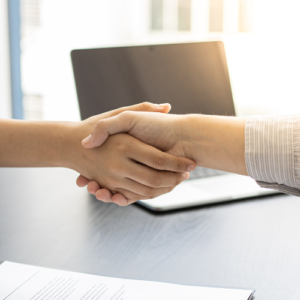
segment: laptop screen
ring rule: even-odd
[[[156,103],[170,103],[172,107],[171,113],[180,114],[194,113],[224,115],[235,115],[233,100],[225,55],[224,47],[222,42],[201,42],[193,43],[125,47],[73,50],[71,54],[79,104],[82,119],[101,113],[121,107],[136,104],[146,101]]]

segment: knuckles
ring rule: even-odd
[[[105,119],[100,119],[102,120],[98,120],[96,126],[97,128],[101,128],[104,124],[105,123]]]
[[[147,183],[148,181],[148,186],[149,186],[153,188],[157,188],[161,187],[162,183],[162,179],[158,176],[153,176],[149,178],[148,177]]]
[[[160,188],[166,185],[162,184],[168,182],[171,184],[169,185],[174,187],[178,185],[183,181],[181,173],[178,173],[168,172],[169,174],[168,175],[164,174],[164,176],[157,172],[156,174],[146,179],[146,185],[150,187],[151,188]],[[169,180],[167,182],[165,179],[166,176],[169,176]]]
[[[116,145],[116,149],[119,153],[123,154],[127,154],[128,153],[130,149],[129,145],[128,145],[124,143],[119,143]]]
[[[131,147],[128,143],[122,142],[116,142],[115,146],[114,144],[114,149],[120,154],[118,155],[127,156],[128,156],[129,153],[133,151],[131,151]]]
[[[150,111],[152,107],[151,103],[149,102],[144,102],[140,104],[140,107],[141,111]]]
[[[123,114],[124,112],[139,111],[151,111],[153,107],[153,104],[149,102],[143,102],[132,106],[120,108],[116,110],[116,114]]]
[[[156,189],[152,188],[149,188],[144,191],[143,195],[144,197],[142,198],[146,200],[149,199],[153,199],[161,195],[166,194],[172,191],[176,186],[172,186],[172,187],[165,188],[163,193],[159,193]]]
[[[122,122],[126,122],[126,120],[127,120],[134,116],[135,112],[133,111],[125,111],[121,113],[120,113],[118,117],[120,118]]]
[[[93,131],[97,132],[95,133],[101,132],[105,125],[105,119],[100,119],[102,120],[98,120],[95,126]]]
[[[159,169],[159,170],[163,168],[164,166],[164,157],[163,159],[162,155],[158,154],[156,154],[152,157],[152,161],[154,168]]]
[[[143,193],[143,197],[144,196],[148,199],[153,199],[155,196],[155,190],[152,188],[146,188]]]
[[[175,171],[179,172],[183,170],[183,166],[179,158],[176,159],[175,168],[174,166]]]
[[[152,104],[149,102],[145,102],[138,104],[134,110],[124,110],[120,112],[118,116],[121,118],[127,119],[134,116],[136,111],[153,111],[153,104]]]

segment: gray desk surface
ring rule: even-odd
[[[300,198],[282,195],[207,207],[160,215],[153,215],[135,205],[124,208],[111,204],[104,204],[89,196],[85,189],[80,189],[75,186],[76,173],[72,171],[61,169],[0,169],[0,261],[4,260],[100,275],[127,278],[159,281],[192,285],[249,288],[256,289],[255,300],[295,300],[300,298]]]

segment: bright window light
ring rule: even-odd
[[[24,116],[29,119],[66,120],[80,120],[70,58],[71,49],[121,45],[130,45],[192,41],[224,40],[236,107],[239,115],[293,113],[300,110],[300,89],[298,88],[300,80],[300,20],[299,16],[300,0],[126,0],[63,0],[21,0],[22,34],[22,85],[24,96],[23,102],[25,111]]]

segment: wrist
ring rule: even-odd
[[[185,123],[183,127],[185,133],[183,137],[184,143],[184,147],[187,157],[195,161],[198,166],[221,170],[238,174],[247,175],[244,153],[245,153],[245,139],[244,135],[245,127],[245,118],[230,117],[222,116],[194,115],[187,115],[185,119]]]
[[[93,124],[89,122],[81,121],[82,122],[77,122],[63,123],[60,128],[60,134],[58,146],[58,151],[56,160],[55,164],[59,167],[63,167],[67,168],[72,169],[80,173],[83,171],[81,167],[84,163],[83,160],[86,156],[85,152],[88,150],[83,147],[81,143],[84,138],[89,135],[93,128]]]

